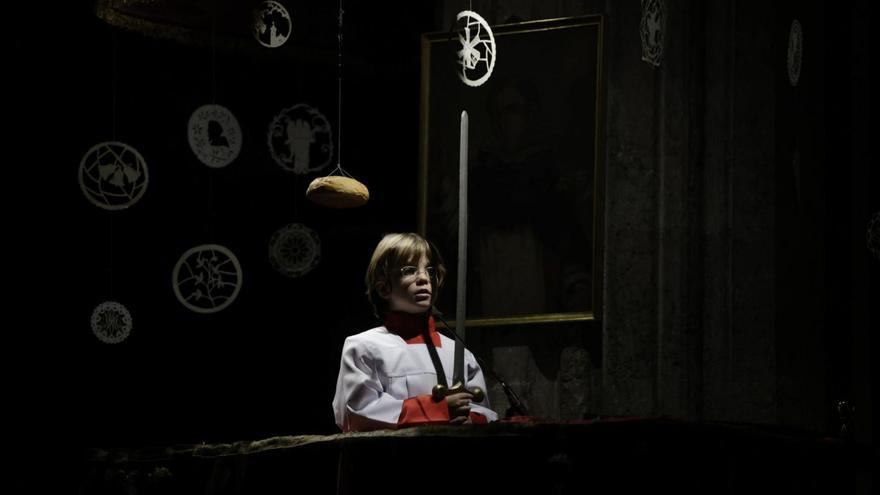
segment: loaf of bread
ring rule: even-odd
[[[314,179],[309,186],[306,195],[312,201],[322,206],[330,208],[348,208],[361,206],[367,202],[369,198],[369,192],[366,186],[358,181],[352,178],[341,176],[327,176]]]

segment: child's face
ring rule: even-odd
[[[413,262],[407,265],[418,268],[414,273],[410,273],[402,267],[398,267],[393,271],[390,290],[383,291],[382,297],[387,298],[391,310],[415,314],[427,312],[431,307],[433,299],[432,277],[428,272],[432,270],[427,259],[423,256],[417,263]]]

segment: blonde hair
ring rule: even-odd
[[[445,279],[446,271],[442,258],[435,246],[418,234],[412,233],[391,233],[384,236],[375,249],[369,263],[365,278],[366,292],[367,297],[374,310],[374,314],[381,319],[389,310],[388,302],[380,295],[377,286],[381,283],[390,286],[392,278],[392,271],[406,264],[416,262],[424,256],[435,269],[436,279],[431,281],[434,286],[432,303],[436,300]]]

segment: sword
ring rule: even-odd
[[[450,389],[441,383],[435,386],[431,393],[436,400],[455,393],[466,392],[473,394],[475,402],[482,402],[485,393],[478,387],[467,389],[464,356],[464,343],[466,335],[466,289],[467,265],[468,175],[468,128],[469,120],[467,111],[462,111],[460,129],[459,180],[458,256],[457,273],[456,332],[459,338],[455,343],[453,377],[453,385]]]

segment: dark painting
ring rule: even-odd
[[[469,171],[467,317],[470,325],[551,321],[593,318],[597,305],[598,255],[596,230],[598,219],[601,135],[601,16],[591,16],[494,26],[496,64],[490,78],[474,88],[458,79],[463,69],[456,56],[462,46],[456,31],[424,35],[422,48],[421,197],[420,228],[444,255],[450,276],[437,307],[446,314],[454,315],[457,259],[460,114],[464,110],[469,113]]]

